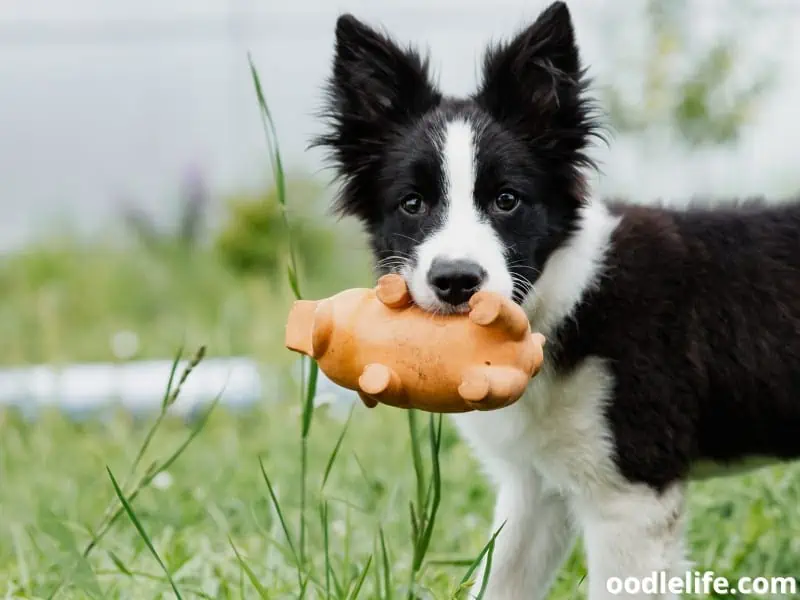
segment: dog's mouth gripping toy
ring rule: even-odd
[[[480,291],[471,297],[468,314],[438,315],[424,311],[413,303],[404,279],[395,273],[381,277],[374,289],[354,288],[319,301],[297,300],[289,313],[285,340],[286,348],[314,358],[323,372],[338,385],[358,392],[365,405],[374,408],[378,403],[439,413],[449,413],[498,409],[512,404],[521,397],[529,381],[539,370],[543,361],[544,335],[532,333],[525,312],[512,301],[492,292]]]

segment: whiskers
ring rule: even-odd
[[[510,271],[523,270],[527,270],[532,271],[536,277],[542,272],[538,269],[525,263],[524,259],[519,260],[513,261],[507,264]]]
[[[513,298],[516,302],[520,303],[530,294],[533,289],[533,283],[525,277],[515,272],[511,271],[511,278],[514,285]]]
[[[412,264],[413,258],[412,256],[398,251],[397,253],[379,260],[375,264],[376,269],[380,272],[403,272],[408,266]]]
[[[536,281],[541,274],[541,270],[526,263],[524,259],[509,262],[507,265],[514,285],[513,299],[518,303],[522,303],[527,296],[531,293],[534,287],[532,281]]]
[[[393,233],[392,236],[401,238],[406,239],[410,241],[416,246],[420,244],[420,241],[410,236],[400,233]]]

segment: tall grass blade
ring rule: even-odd
[[[367,575],[371,566],[373,557],[370,555],[367,560],[366,564],[363,569],[352,591],[349,596],[348,595],[349,600],[354,600],[358,597],[360,593]]]
[[[277,191],[277,198],[282,210],[282,217],[287,231],[291,231],[289,224],[287,212],[287,198],[285,176],[280,152],[275,124],[264,94],[258,73],[252,60],[252,56],[248,55],[250,70],[257,97],[270,160]],[[289,276],[294,294],[298,299],[302,297],[297,277],[298,271],[293,239],[290,235],[288,242],[289,248]]]
[[[381,555],[383,566],[383,580],[384,596],[385,600],[392,600],[392,594],[391,570],[389,554],[382,525],[379,529],[379,536],[381,548]]]
[[[306,523],[305,519],[306,511],[306,498],[308,452],[308,445],[306,437],[301,437],[301,472],[300,476],[301,480],[300,499],[299,528],[299,569],[304,568],[305,564],[306,528]]]
[[[420,510],[424,505],[424,499],[423,492],[425,479],[420,440],[417,427],[416,414],[416,410],[408,409],[407,414],[411,443],[412,460],[416,479],[417,501],[417,506]]]
[[[490,550],[494,548],[495,541],[497,537],[506,524],[505,520],[494,533],[478,555],[470,565],[464,576],[462,578],[460,582],[462,586],[468,583],[473,574],[481,564],[481,562]]]
[[[301,294],[298,281],[297,274],[293,267],[291,263],[287,265],[287,278],[289,282],[291,290],[296,298],[301,298]]]
[[[303,600],[305,598],[308,585],[310,579],[307,573],[302,580],[300,586],[299,596],[299,600]]]
[[[346,421],[338,438],[331,454],[325,468],[320,491],[324,490],[326,484],[338,454],[352,418],[353,408],[351,408]]]
[[[172,392],[174,381],[178,366],[183,355],[184,349],[182,344],[178,349],[172,363],[164,395],[163,394],[161,405],[163,411],[165,410],[172,395]]]
[[[417,479],[417,488],[418,506],[416,510],[412,501],[410,505],[413,545],[412,562],[409,576],[408,593],[407,599],[414,599],[414,587],[429,548],[441,498],[441,479],[439,461],[442,422],[441,415],[438,415],[438,423],[434,415],[430,415],[429,426],[429,440],[432,468],[430,481],[425,485],[424,479]],[[413,419],[409,419],[410,430],[415,432],[415,423]],[[412,444],[418,448],[420,443],[418,438],[412,438]],[[422,462],[420,451],[419,466]]]
[[[168,569],[153,546],[150,539],[118,484],[111,470],[107,466],[106,470],[110,478],[116,494],[120,501],[127,515],[137,530],[139,534],[165,574],[178,600],[182,600],[182,597]]]
[[[174,404],[179,396],[183,386],[194,369],[198,366],[205,356],[206,350],[206,346],[200,346],[183,371],[177,385],[168,398],[168,399],[164,408],[165,409]]]
[[[412,539],[414,543],[415,547],[419,538],[420,532],[420,525],[413,502],[409,501],[410,516],[410,520],[412,531]]]
[[[181,346],[175,356],[172,363],[165,393],[162,399],[160,412],[148,431],[142,444],[129,470],[123,489],[127,487],[127,480],[133,476],[167,413],[168,408],[177,400],[183,385],[196,366],[201,362],[205,355],[205,346],[200,346],[180,377],[177,386],[173,386],[177,369],[183,354],[183,346]]]
[[[273,118],[265,97],[258,73],[253,61],[252,56],[248,54],[248,60],[260,110],[268,151],[276,179],[278,201],[285,206],[286,202],[286,191],[283,166],[279,147],[277,143],[278,138]]]
[[[150,465],[142,479],[128,495],[126,500],[131,504],[143,489],[147,488],[155,477],[170,467],[183,453],[189,445],[200,433],[205,427],[211,414],[218,404],[222,395],[222,390],[212,401],[209,406],[197,421],[191,432],[169,457],[159,465],[155,463]],[[106,509],[102,519],[94,532],[90,532],[91,538],[81,554],[86,559],[116,523],[125,511],[124,506],[120,506],[112,512],[113,504]],[[162,410],[146,437],[129,472],[129,477],[134,473],[156,431],[162,422],[164,411]],[[183,350],[179,350],[174,360],[164,397],[176,396],[172,393],[175,373]],[[55,598],[68,580],[63,577],[48,596],[48,600]],[[197,356],[203,357],[199,350]]]
[[[489,577],[491,572],[493,554],[495,546],[495,540],[494,538],[490,541],[486,557],[486,563],[484,571],[480,590],[475,600],[482,600],[488,586]]]
[[[229,536],[229,542],[243,571],[252,585],[256,590],[259,596],[263,600],[270,600],[270,597],[267,591],[260,582],[250,566],[245,562],[235,545],[232,539]]]
[[[352,525],[350,508],[346,506],[345,507],[344,539],[343,542],[343,550],[342,571],[345,573],[351,573],[351,543]],[[349,590],[349,581],[347,586]]]
[[[374,593],[373,595],[376,600],[384,600],[385,596],[382,592],[383,588],[382,581],[382,567],[380,562],[377,562],[373,571],[373,587]],[[378,540],[376,537],[373,541],[372,555],[379,558],[380,556],[380,550],[378,546]]]
[[[195,426],[183,441],[166,460],[156,467],[150,468],[145,476],[128,496],[128,502],[132,504],[141,491],[149,486],[153,479],[158,475],[169,468],[183,453],[192,441],[199,435],[206,425],[211,414],[218,404],[221,398],[221,393],[216,396]],[[99,543],[125,511],[123,506],[120,506],[105,523],[101,526],[83,551],[83,556],[87,557]]]
[[[438,422],[434,423],[436,418],[431,414],[429,430],[431,453],[432,471],[430,491],[432,491],[432,496],[426,493],[426,519],[425,528],[422,535],[419,560],[417,567],[421,567],[422,563],[429,547],[441,498],[441,478],[439,458],[441,438],[442,422],[441,415],[438,415]]]
[[[304,359],[310,361],[308,380],[306,384],[305,397],[305,401],[303,409],[302,435],[305,439],[309,434],[313,415],[314,401],[316,394],[319,370],[318,365],[313,359]]]
[[[258,102],[273,174],[275,180],[278,200],[284,225],[288,234],[289,262],[287,269],[290,286],[296,298],[301,300],[302,296],[298,279],[298,270],[294,242],[287,212],[287,196],[285,176],[275,123],[268,105],[258,73],[252,60],[252,56],[248,55],[250,70]],[[302,569],[305,562],[306,532],[305,513],[306,501],[307,453],[307,440],[313,415],[313,401],[315,396],[318,371],[317,364],[312,360],[308,382],[303,376],[305,391],[302,414],[301,471],[301,507],[299,519],[299,536],[298,567]]]
[[[306,385],[304,403],[302,413],[301,444],[301,508],[299,518],[299,554],[301,566],[305,564],[306,532],[305,516],[306,512],[308,460],[308,440],[313,414],[318,374],[318,366],[315,361],[310,360],[309,376]]]
[[[119,571],[129,577],[131,577],[132,573],[121,560],[113,551],[109,551],[107,554],[110,559],[114,564]]]
[[[345,590],[342,584],[339,579],[336,575],[336,571],[332,569],[331,572],[331,579],[335,589],[336,593],[336,598],[343,599],[345,596]]]
[[[329,544],[329,529],[328,504],[326,500],[323,500],[320,505],[320,519],[322,528],[323,540],[324,563],[325,575],[325,596],[326,600],[330,600],[331,576],[332,567],[330,559]]]
[[[263,478],[266,484],[274,507],[291,552],[298,568],[300,567],[300,561],[289,529],[273,487],[269,477],[266,472],[262,459],[259,457],[259,462]]]
[[[159,413],[146,434],[144,439],[130,468],[123,484],[122,488],[126,490],[131,479],[135,474],[141,461],[150,445],[164,418],[172,398],[175,378],[178,366],[183,355],[184,348],[181,344],[172,362],[165,391],[161,403],[161,408]]]
[[[223,392],[220,392],[212,401],[182,443],[156,468],[143,479],[142,485],[149,485],[152,480],[159,474],[169,468],[183,453],[194,440],[205,428],[212,413],[219,403]]]

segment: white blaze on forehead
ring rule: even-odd
[[[474,194],[477,168],[476,134],[472,124],[463,118],[446,123],[437,142],[443,174],[442,196],[439,200],[443,205],[441,222],[438,229],[418,247],[416,264],[407,275],[412,294],[419,305],[429,308],[438,308],[439,304],[433,291],[427,283],[428,270],[435,259],[452,260],[469,260],[481,266],[487,275],[482,287],[511,297],[513,289],[513,283],[505,261],[504,245],[489,221],[477,207]]]
[[[459,120],[448,123],[444,132],[442,150],[442,162],[444,178],[444,199],[447,205],[446,220],[445,226],[453,227],[457,225],[464,227],[474,226],[480,223],[480,219],[474,199],[474,188],[476,176],[476,157],[475,138],[472,127],[468,122]]]

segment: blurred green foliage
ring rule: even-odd
[[[293,246],[300,266],[306,278],[317,278],[323,276],[337,258],[337,249],[344,243],[320,216],[311,214],[321,197],[324,190],[308,181],[300,179],[287,181],[288,194],[293,198],[293,206],[305,207],[305,213],[291,213],[292,233],[291,242],[282,217],[283,208],[279,202],[277,189],[273,187],[265,192],[236,194],[226,201],[227,220],[215,237],[215,248],[226,265],[235,273],[242,275],[264,277],[271,281],[285,280],[290,242]]]
[[[241,352],[259,347],[253,325],[268,316],[261,313],[270,306],[281,306],[282,293],[272,293],[258,285],[242,286],[211,251],[200,249],[187,256],[172,246],[162,245],[163,252],[156,255],[137,246],[132,247],[103,240],[64,239],[45,239],[0,260],[0,286],[5,292],[0,308],[0,336],[3,340],[0,363],[15,363],[107,360],[113,357],[112,336],[123,331],[134,332],[138,338],[137,357],[168,357],[184,342],[209,344],[213,353]]]
[[[292,298],[286,279],[287,236],[273,191],[239,194],[215,203],[197,188],[181,197],[172,220],[158,221],[146,213],[129,210],[122,214],[122,228],[113,225],[103,234],[86,238],[69,232],[41,237],[15,252],[0,256],[0,287],[3,291],[0,313],[0,364],[51,363],[115,359],[114,340],[119,333],[133,334],[137,340],[134,358],[170,358],[181,344],[208,346],[211,355],[250,354],[269,361],[290,361],[282,345],[283,320]],[[299,176],[288,183],[293,205],[290,218],[300,271],[309,297],[324,297],[346,287],[369,284],[370,276],[369,259],[359,233],[348,224],[324,217],[321,187]],[[212,203],[223,208],[222,220],[208,218]]]
[[[641,133],[655,127],[673,129],[689,147],[727,144],[737,140],[742,128],[753,118],[760,103],[775,83],[775,66],[762,64],[744,76],[739,72],[742,54],[741,39],[747,39],[736,25],[737,17],[744,17],[754,6],[746,0],[728,3],[724,22],[729,26],[706,45],[700,43],[696,10],[701,2],[689,0],[646,0],[644,13],[646,45],[642,54],[636,56],[635,68],[643,71],[641,88],[633,98],[628,97],[617,87],[608,87],[603,100],[615,129],[622,133]]]

